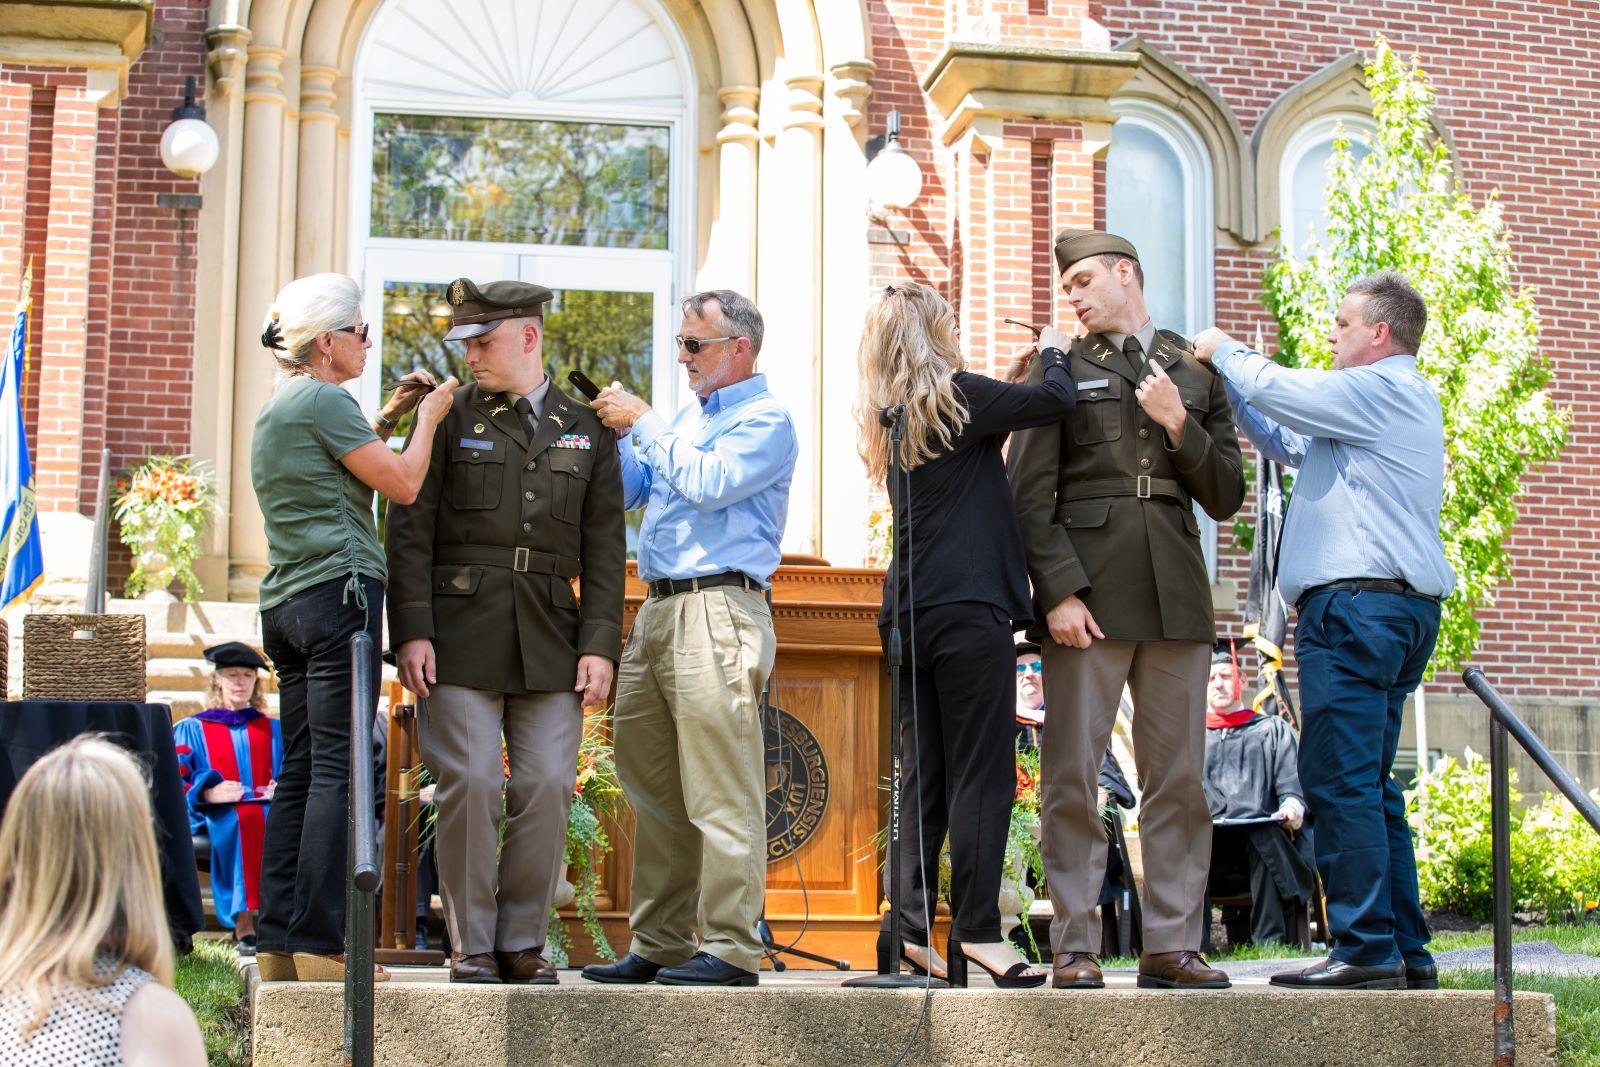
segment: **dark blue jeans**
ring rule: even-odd
[[[1357,966],[1422,965],[1433,962],[1425,947],[1430,936],[1420,905],[1413,845],[1400,786],[1391,777],[1406,696],[1416,689],[1436,643],[1440,605],[1417,597],[1374,591],[1324,590],[1302,603],[1294,640],[1303,715],[1298,767],[1315,825],[1316,860],[1324,886],[1334,958]]]
[[[364,629],[372,636],[371,675],[374,690],[366,715],[374,715],[380,670],[383,587],[375,578],[361,577],[367,603],[365,611],[344,595],[347,578],[342,576],[306,589],[262,613],[262,642],[278,674],[284,757],[263,843],[258,949],[333,955],[344,951],[351,740],[352,663],[349,642],[354,634]]]

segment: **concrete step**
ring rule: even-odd
[[[840,974],[763,976],[754,990],[595,986],[566,970],[558,987],[446,985],[437,968],[426,972],[431,981],[410,981],[406,969],[390,968],[396,979],[376,987],[376,1063],[390,1065],[469,1063],[486,1067],[602,1063],[612,1067],[746,1064],[863,1065],[892,1063],[911,1034],[923,1005],[921,990],[840,989]],[[1492,994],[1467,991],[1299,993],[1251,983],[1216,992],[1143,991],[1132,988],[1132,975],[1112,973],[1103,991],[1003,991],[988,987],[935,992],[919,1046],[905,1062],[942,1065],[1105,1064],[1185,1065],[1458,1067],[1492,1060]],[[342,1063],[342,983],[268,983],[257,986],[254,1005],[254,1067],[303,1067]],[[1556,1064],[1555,1003],[1547,994],[1518,993],[1514,1009],[1520,1067]]]
[[[259,645],[260,623],[259,606],[251,602],[200,601],[195,603],[167,602],[112,598],[107,609],[114,614],[140,614],[145,615],[147,632],[230,634],[254,635],[251,643]]]
[[[146,631],[147,655],[153,658],[201,659],[205,648],[218,644],[233,641],[241,642],[259,650],[262,644],[261,634],[256,633],[168,632],[162,631]]]
[[[147,686],[151,689],[193,691],[197,696],[204,691],[213,668],[209,662],[200,657],[188,658],[156,658],[153,653],[147,661]],[[276,678],[268,678],[266,684],[268,693],[276,691]]]

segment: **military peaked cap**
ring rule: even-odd
[[[446,298],[453,311],[453,325],[445,340],[461,340],[489,333],[503,321],[510,318],[542,317],[544,305],[553,299],[553,292],[544,286],[515,280],[496,281],[480,287],[467,278],[458,278],[449,285]]]
[[[1054,244],[1054,253],[1059,271],[1064,275],[1072,265],[1090,257],[1103,254],[1113,254],[1137,261],[1138,255],[1133,244],[1123,237],[1101,231],[1066,229],[1057,234]]]

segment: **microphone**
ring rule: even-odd
[[[887,427],[895,425],[903,416],[905,412],[905,405],[895,405],[883,408],[879,414],[880,424]]]

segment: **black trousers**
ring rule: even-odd
[[[1274,943],[1287,944],[1291,941],[1288,917],[1291,904],[1282,897],[1271,871],[1250,840],[1247,830],[1237,827],[1214,828],[1212,857],[1208,886],[1208,897],[1235,896],[1247,887],[1252,900],[1248,911],[1232,906],[1222,908],[1222,916],[1231,946],[1250,942],[1260,945]],[[1209,921],[1206,932],[1209,938]]]
[[[345,596],[346,576],[311,587],[262,613],[263,644],[278,673],[283,760],[263,846],[258,946],[259,950],[336,954],[344,951],[352,697],[351,637],[364,629],[372,637],[371,673],[373,692],[367,716],[375,714],[380,668],[383,587],[375,578],[360,578],[367,602],[365,610]]]
[[[901,842],[903,901],[899,901],[903,935],[912,944],[927,944],[929,927],[925,899],[930,906],[937,897],[939,856],[946,833],[950,837],[952,937],[965,942],[1001,941],[998,894],[1016,784],[1015,759],[1015,649],[1010,620],[1000,609],[985,603],[961,602],[916,609],[914,637],[904,615],[901,628],[905,654],[901,690],[902,752],[904,761]],[[886,626],[881,632],[885,650],[890,640]],[[923,872],[928,873],[925,898]],[[911,706],[915,697],[914,729]]]

